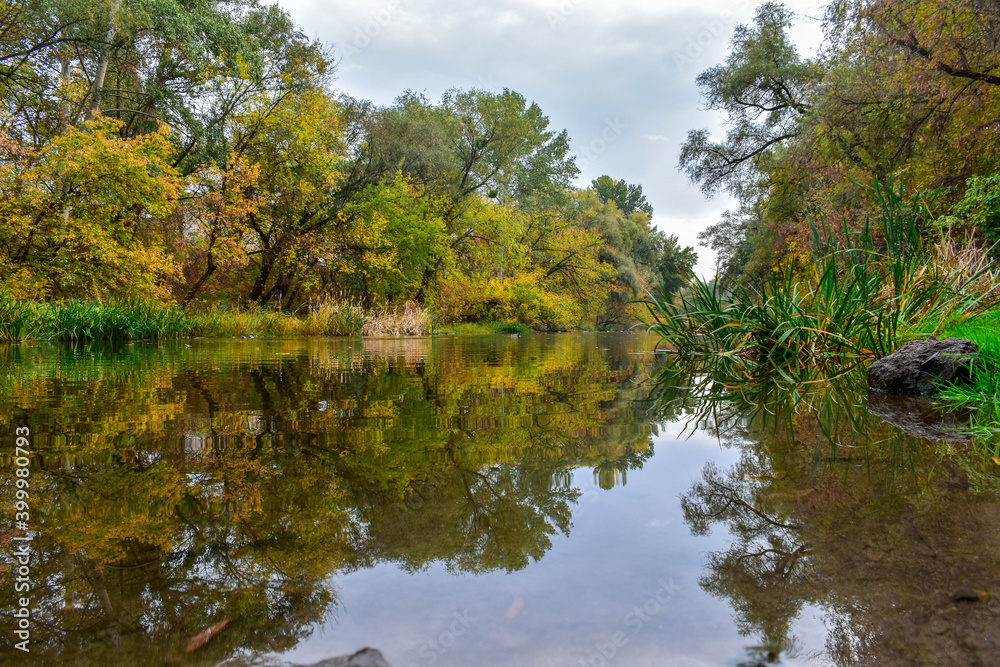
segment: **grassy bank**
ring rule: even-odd
[[[1000,310],[993,310],[944,329],[941,333],[943,337],[957,337],[969,339],[979,346],[982,365],[974,375],[972,383],[967,385],[947,388],[939,395],[939,399],[951,407],[973,409],[976,414],[976,429],[982,440],[994,440],[1000,433]],[[1000,444],[994,450],[995,455],[1000,449]]]
[[[514,322],[485,321],[487,322],[469,323],[459,323],[442,326],[439,330],[444,333],[465,334],[525,334],[529,333],[533,330],[525,324]]]
[[[178,339],[193,336],[216,337],[265,336],[351,336],[355,335],[388,336],[425,335],[434,331],[433,320],[429,311],[409,304],[401,310],[385,308],[365,309],[353,303],[329,301],[318,304],[302,317],[264,309],[234,309],[212,308],[193,313],[184,311],[177,307],[136,298],[117,300],[102,303],[71,300],[49,303],[0,298],[0,341],[51,340],[72,341],[114,341]]]

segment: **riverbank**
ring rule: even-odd
[[[994,439],[1000,431],[1000,309],[989,311],[944,329],[940,337],[957,337],[969,339],[978,345],[982,364],[974,375],[972,383],[964,386],[947,388],[938,397],[951,407],[973,409],[976,414],[976,432],[983,439]]]
[[[438,322],[431,310],[408,302],[402,309],[380,308],[366,309],[354,303],[330,301],[318,305],[302,315],[260,308],[206,308],[199,311],[185,311],[176,306],[135,298],[127,298],[103,303],[72,300],[49,303],[20,300],[0,299],[0,341],[15,342],[33,340],[90,341],[166,340],[193,337],[216,338],[318,336],[420,336],[434,333],[457,334],[501,333],[506,334],[527,334],[533,330],[522,323],[497,321],[443,324]]]
[[[434,320],[429,310],[409,304],[398,310],[383,308],[366,309],[354,303],[330,301],[319,304],[302,316],[261,308],[231,308],[213,307],[195,311],[185,311],[174,305],[136,298],[127,298],[102,303],[68,300],[51,303],[17,300],[0,300],[0,340],[12,342],[41,339],[67,341],[161,340],[195,337],[403,335],[425,335],[434,331]]]

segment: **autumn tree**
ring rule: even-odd
[[[127,141],[120,138],[121,122],[100,116],[67,131],[40,149],[3,144],[17,160],[13,162],[0,162],[0,189],[6,194],[0,202],[0,278],[9,290],[25,298],[65,297],[97,297],[125,292],[164,296],[168,279],[174,278],[177,267],[145,225],[147,216],[165,216],[171,210],[180,185],[169,160],[173,150],[165,128]]]

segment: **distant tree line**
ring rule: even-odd
[[[301,313],[324,298],[350,299],[371,307],[417,302],[452,320],[511,320],[549,329],[634,322],[635,300],[660,286],[676,291],[696,260],[695,252],[651,226],[652,210],[639,187],[605,176],[583,191],[571,185],[578,173],[566,131],[554,131],[539,107],[514,91],[450,90],[437,102],[407,91],[385,108],[332,90],[332,50],[305,36],[282,9],[252,0],[188,2],[184,0],[11,0],[0,15],[0,287],[5,298],[50,299],[139,295],[188,307],[264,305]]]

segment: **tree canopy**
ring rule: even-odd
[[[254,305],[304,314],[330,299],[354,300],[367,307],[400,307],[413,300],[455,320],[482,319],[513,320],[545,329],[635,322],[618,302],[640,297],[656,283],[663,244],[657,241],[641,186],[617,182],[599,187],[604,204],[613,199],[618,207],[599,223],[578,212],[577,168],[566,130],[553,129],[540,107],[515,91],[449,90],[437,102],[408,90],[385,108],[332,89],[332,48],[306,36],[283,9],[251,0],[76,0],[52,4],[41,0],[13,0],[0,15],[0,293],[9,298],[56,300],[69,298],[104,299],[138,295],[190,309]]]
[[[827,44],[813,59],[799,57],[787,34],[795,16],[781,4],[767,3],[759,8],[753,24],[737,28],[726,62],[704,71],[698,78],[708,109],[721,112],[727,129],[724,139],[714,139],[706,130],[692,130],[680,153],[680,166],[708,196],[724,190],[738,198],[739,206],[705,233],[704,242],[722,252],[721,263],[729,276],[766,271],[806,245],[810,219],[859,228],[874,205],[863,185],[875,180],[902,182],[913,191],[938,191],[936,216],[948,212],[961,227],[967,206],[959,206],[969,189],[998,173],[997,133],[993,124],[1000,101],[1000,62],[997,55],[996,9],[979,2],[930,0],[834,1],[823,18]],[[975,241],[987,241],[993,233],[986,223],[970,225]]]

